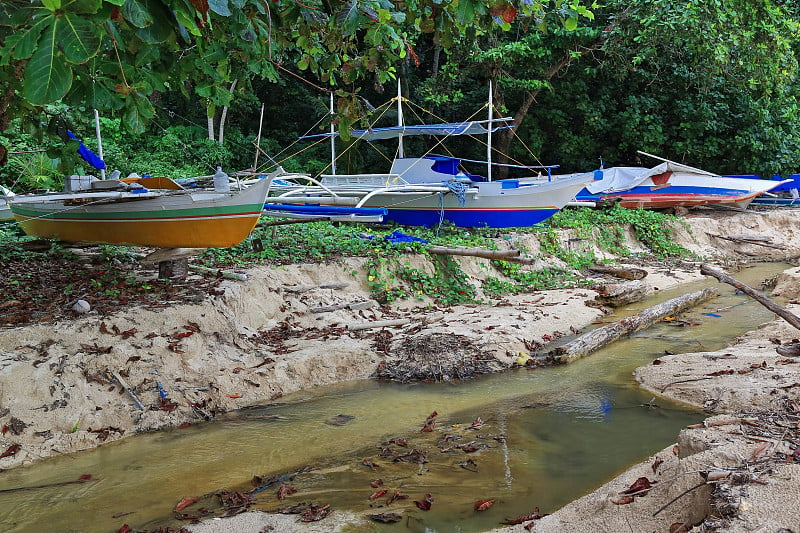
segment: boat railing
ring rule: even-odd
[[[322,175],[322,184],[329,186],[343,186],[364,185],[372,187],[384,187],[410,184],[398,174],[385,173],[383,174],[366,174],[344,175]]]

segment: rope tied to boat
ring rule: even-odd
[[[464,207],[466,202],[466,193],[469,187],[466,183],[459,181],[449,181],[446,185],[449,190],[457,197],[460,207]]]

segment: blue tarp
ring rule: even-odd
[[[79,146],[77,153],[88,163],[97,169],[106,169],[106,164],[99,156],[93,152],[79,139],[70,131],[67,129],[67,133],[70,138],[79,142]]]
[[[405,234],[398,230],[396,230],[390,234],[385,236],[384,239],[393,243],[405,243],[414,242],[427,243],[428,241],[424,239],[415,237]]]

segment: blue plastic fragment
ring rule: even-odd
[[[714,313],[705,313],[704,316],[717,317],[722,317],[722,315]]]

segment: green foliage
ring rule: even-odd
[[[578,279],[572,271],[556,268],[546,268],[538,270],[523,270],[519,264],[512,263],[505,261],[493,261],[492,264],[505,276],[511,280],[503,280],[493,277],[487,278],[483,284],[483,289],[486,294],[495,298],[499,298],[507,294],[514,294],[561,288],[570,288],[590,284],[586,280]]]
[[[615,205],[609,208],[601,209],[582,208],[563,210],[550,219],[550,228],[562,228],[575,230],[579,238],[590,239],[599,247],[617,255],[626,255],[630,253],[623,244],[625,226],[630,226],[636,238],[656,256],[660,258],[687,256],[692,254],[674,241],[674,231],[679,224],[687,227],[685,222],[678,217],[650,210],[625,208]],[[542,242],[543,248],[578,268],[586,266],[595,261],[593,253],[587,251],[581,252],[572,252],[564,250],[560,247],[552,229],[545,233]]]

